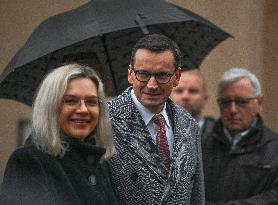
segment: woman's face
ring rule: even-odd
[[[70,81],[67,88],[62,100],[59,112],[59,124],[63,132],[67,135],[83,140],[91,134],[95,129],[98,123],[100,113],[99,102],[98,94],[96,85],[91,79],[87,78],[77,78],[79,79],[74,79]]]

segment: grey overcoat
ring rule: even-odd
[[[174,140],[172,160],[170,170],[168,174],[158,150],[153,142],[150,134],[145,124],[130,95],[131,87],[130,87],[116,98],[109,102],[110,115],[112,122],[117,153],[111,162],[114,181],[119,200],[119,204],[138,205],[157,205],[161,204],[166,205],[199,205],[204,204],[204,190],[200,141],[198,125],[188,113],[186,110],[175,104],[170,100],[167,101],[167,113],[170,118],[174,132]]]

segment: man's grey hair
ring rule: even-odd
[[[74,79],[87,78],[92,80],[96,84],[98,95],[100,99],[100,114],[98,123],[94,133],[91,133],[91,137],[95,135],[96,144],[105,148],[106,148],[106,152],[103,158],[107,159],[111,158],[115,150],[113,143],[111,127],[109,120],[109,116],[102,82],[95,71],[90,67],[77,64],[69,64],[57,68],[50,72],[42,82],[37,93],[33,104],[32,123],[32,136],[34,144],[41,150],[55,157],[63,157],[68,148],[68,144],[62,140],[63,133],[59,124],[59,111],[62,101],[64,95],[70,81]]]
[[[218,97],[226,85],[239,80],[243,78],[245,78],[249,79],[252,85],[254,91],[254,95],[257,96],[257,97],[262,95],[261,87],[260,83],[258,79],[254,74],[247,70],[243,68],[231,68],[223,74],[220,78],[218,82],[218,87],[217,91]]]

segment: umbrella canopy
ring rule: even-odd
[[[76,62],[87,63],[94,67],[104,79],[106,87],[106,92],[110,95],[116,95],[123,91],[128,85],[127,76],[127,69],[132,48],[138,39],[146,34],[153,33],[161,33],[176,41],[181,49],[183,56],[183,68],[197,68],[208,53],[218,44],[230,36],[230,35],[203,18],[187,10],[161,0],[142,0],[138,1],[130,0],[93,0],[76,9],[48,18],[36,28],[26,43],[16,54],[0,76],[0,97],[17,100],[28,105],[32,104],[33,96],[39,84],[43,78],[50,70],[67,62]]]

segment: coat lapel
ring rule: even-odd
[[[127,147],[130,151],[138,156],[138,158],[145,162],[145,166],[149,168],[156,176],[164,181],[167,179],[167,171],[165,166],[164,166],[162,157],[161,157],[157,148],[152,139],[147,127],[144,122],[136,106],[131,97],[130,93],[130,89],[128,89],[120,96],[116,100],[120,100],[122,105],[126,105],[124,110],[118,110],[114,111],[113,117],[115,122],[119,121],[121,125],[125,122],[123,127],[122,125],[118,132],[129,133],[120,139]],[[127,109],[130,112],[126,112]]]
[[[169,182],[173,188],[179,183],[179,179],[185,176],[190,176],[194,174],[196,166],[197,158],[197,150],[195,142],[198,137],[198,132],[199,132],[197,124],[193,121],[183,115],[181,116],[176,113],[179,108],[171,101],[169,102],[172,112],[173,130],[174,136],[174,140],[172,160],[171,170],[169,178]],[[196,138],[195,140],[191,140],[192,138]]]

